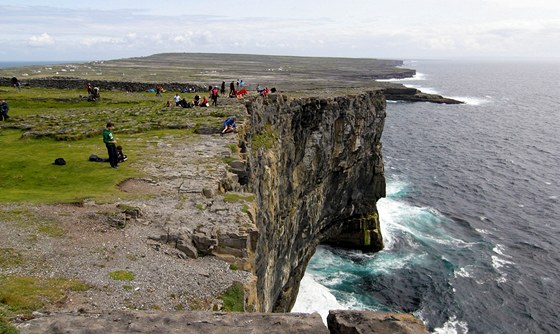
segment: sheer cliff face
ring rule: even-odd
[[[319,243],[326,242],[374,251],[382,248],[376,205],[377,200],[385,195],[385,184],[380,140],[385,118],[385,99],[379,91],[373,91],[359,95],[345,96],[325,99],[313,98],[289,99],[282,95],[273,95],[263,99],[259,98],[247,105],[251,120],[246,132],[246,138],[250,151],[249,162],[252,180],[249,185],[256,194],[258,203],[257,222],[259,234],[256,250],[255,272],[257,277],[257,311],[289,312],[296,298],[299,284],[309,261]]]

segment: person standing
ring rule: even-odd
[[[231,97],[235,97],[236,94],[235,89],[235,85],[234,81],[231,81],[230,86],[230,90],[228,95]]]
[[[219,94],[218,95],[218,90],[217,86],[213,86],[215,87],[211,90],[211,92],[210,96],[212,100],[212,104],[213,106],[217,106],[217,102]]]
[[[107,148],[109,156],[109,161],[112,168],[118,168],[118,154],[116,146],[116,141],[113,136],[112,129],[113,131],[114,126],[112,122],[107,122],[106,127],[103,132],[103,140]]]
[[[9,118],[8,114],[9,108],[9,107],[8,103],[4,100],[0,100],[0,120],[7,121]]]
[[[222,96],[225,95],[226,88],[226,84],[225,81],[222,81],[220,92]]]

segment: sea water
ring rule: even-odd
[[[369,254],[320,246],[309,264],[293,312],[319,312],[325,317],[329,309],[351,309],[408,312],[423,320],[432,333],[560,333],[560,62],[516,62],[407,61],[405,67],[417,69],[417,75],[401,82],[405,85],[465,101],[462,105],[389,102],[382,141],[386,167],[387,197],[378,202],[385,247],[380,253]]]

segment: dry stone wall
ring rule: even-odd
[[[40,78],[20,79],[21,86],[40,87],[62,89],[85,89],[88,82],[95,86],[100,88],[101,91],[114,90],[137,92],[147,91],[151,89],[155,89],[158,83],[166,90],[171,91],[183,91],[187,90],[196,91],[206,91],[207,86],[195,83],[181,83],[177,82],[159,83],[134,82],[102,80],[91,80],[79,78],[57,77],[49,77],[45,78]],[[4,77],[0,77],[0,86],[12,86],[11,82],[12,78]]]

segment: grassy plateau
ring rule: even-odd
[[[107,158],[107,152],[100,135],[108,120],[115,124],[114,134],[131,162],[149,158],[154,149],[158,138],[170,135],[177,136],[196,136],[196,128],[200,126],[219,126],[224,118],[239,111],[239,103],[225,104],[217,108],[167,108],[164,103],[173,97],[174,92],[166,93],[161,98],[152,93],[130,93],[119,91],[102,92],[102,99],[91,103],[80,97],[83,91],[39,88],[25,88],[19,91],[11,87],[0,87],[0,96],[8,101],[10,108],[8,121],[0,122],[0,138],[3,156],[0,160],[0,202],[26,202],[49,203],[82,201],[87,198],[109,201],[113,198],[125,195],[115,186],[120,182],[142,174],[137,165],[129,162],[123,163],[118,171],[112,170],[107,163],[95,163],[88,160],[91,154]],[[54,159],[63,157],[67,163],[63,166],[53,165]],[[188,100],[193,98],[193,94],[181,94]]]

